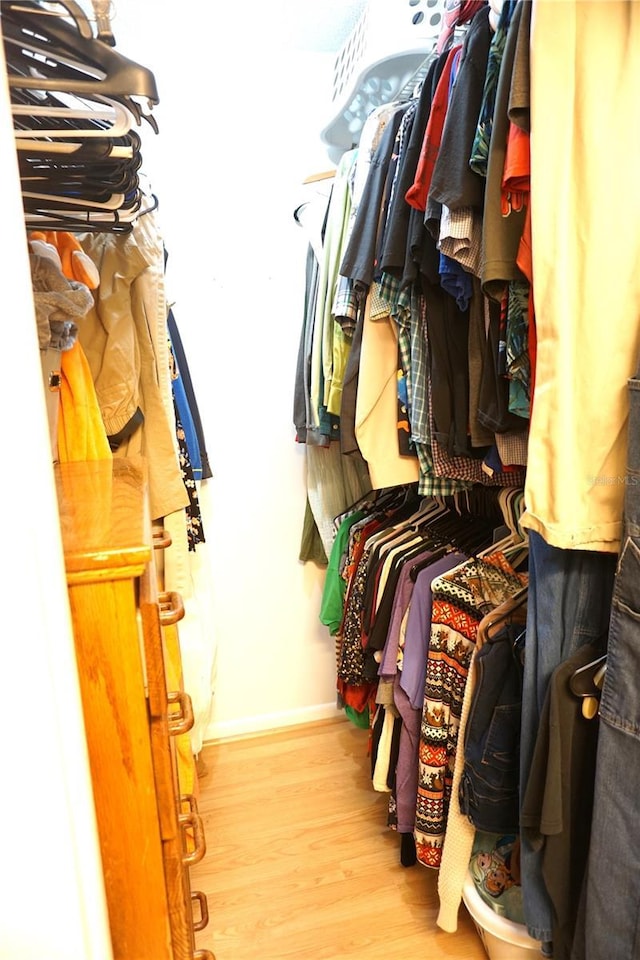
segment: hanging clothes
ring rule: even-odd
[[[413,837],[418,786],[418,765],[419,739],[424,693],[427,640],[430,631],[432,603],[431,582],[465,561],[468,557],[454,550],[443,555],[431,548],[405,565],[403,581],[399,588],[398,598],[379,670],[380,677],[393,680],[394,704],[402,719],[395,785],[389,811],[389,824],[401,834]],[[419,573],[413,572],[419,567]]]
[[[398,408],[398,341],[396,325],[392,322],[387,305],[378,295],[375,286],[367,299],[363,324],[355,423],[355,433],[359,448],[369,467],[372,486],[378,488],[415,482],[419,477],[419,463],[416,456],[401,453],[397,440]]]
[[[93,304],[91,292],[96,283],[95,268],[74,237],[67,233],[49,234],[35,232],[29,235],[30,253],[30,263],[40,351],[52,351],[58,354],[60,381],[55,407],[51,414],[52,448],[54,459],[63,462],[112,458],[92,376],[78,336],[78,328]]]
[[[190,456],[194,472],[194,476],[197,481],[209,479],[213,476],[208,453],[205,433],[186,354],[173,309],[169,307],[167,318],[167,329],[172,352],[175,359],[175,366],[173,370],[179,371],[179,376],[176,381],[172,375],[172,383],[177,383],[179,396],[177,401],[182,412],[182,419],[190,419],[192,424],[190,450]]]
[[[629,427],[623,522],[624,526],[623,545],[616,570],[608,630],[606,670],[600,700],[592,824],[582,910],[579,914],[580,928],[572,956],[593,960],[607,956],[614,960],[633,955],[637,948],[637,896],[635,884],[637,862],[634,858],[636,822],[633,814],[638,788],[638,654],[640,637],[638,627],[638,589],[640,570],[640,501],[638,489],[640,470],[640,449],[638,443],[640,427],[640,372],[639,368],[628,381]],[[616,870],[602,869],[606,863],[616,863]]]
[[[617,552],[621,547],[628,407],[624,385],[632,375],[640,341],[637,306],[640,235],[627,224],[639,222],[640,196],[627,188],[635,176],[634,158],[640,149],[640,129],[626,120],[633,113],[640,76],[640,60],[627,52],[636,49],[640,27],[640,12],[635,4],[616,2],[596,5],[571,2],[558,5],[536,4],[531,30],[531,129],[545,132],[531,140],[531,209],[537,338],[536,387],[533,405],[526,490],[527,508],[526,525],[558,548]],[[607,238],[620,235],[627,238],[622,250]],[[615,277],[615,283],[602,285],[602,277]],[[596,57],[600,67],[595,77],[591,67]],[[545,242],[535,244],[537,233],[544,232]],[[612,173],[612,144],[615,148],[615,177]],[[605,111],[595,107],[596,102],[609,104]],[[553,159],[563,156],[561,168]]]
[[[166,352],[166,313],[157,297],[164,273],[163,243],[152,212],[138,220],[129,234],[96,233],[79,235],[83,249],[97,267],[101,281],[95,297],[95,306],[89,311],[80,337],[93,377],[106,429],[116,456],[145,455],[149,468],[150,509],[153,519],[187,508],[190,499],[183,482],[176,451],[177,444],[175,426],[168,418],[159,386],[160,374],[155,341],[160,339],[148,318],[161,317],[165,333],[162,338]],[[166,371],[162,375],[169,380],[168,353]]]
[[[497,552],[483,558],[471,559],[453,571],[443,575],[431,586],[433,595],[430,644],[428,653],[419,754],[419,783],[417,800],[415,837],[418,860],[426,866],[439,868],[449,805],[460,718],[468,669],[475,642],[477,628],[487,611],[503,602],[518,591],[526,582],[526,575],[517,573],[502,553]]]
[[[112,459],[112,454],[107,438],[97,399],[92,374],[80,342],[76,342],[70,349],[63,352],[61,356],[61,366],[60,403],[58,420],[57,447],[60,462]]]
[[[552,906],[551,934],[554,960],[570,960],[583,892],[591,838],[598,730],[597,718],[587,719],[582,713],[582,701],[571,690],[571,679],[576,672],[598,658],[606,647],[606,637],[600,643],[586,643],[556,668],[551,676],[545,697],[528,780],[522,800],[521,824],[531,846],[541,850],[541,872]]]

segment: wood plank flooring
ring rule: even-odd
[[[206,745],[200,755],[207,772],[199,779],[199,808],[206,832],[207,856],[191,869],[192,887],[206,894],[211,918],[206,929],[197,935],[197,947],[210,949],[221,960],[486,960],[484,949],[464,906],[460,906],[459,930],[453,935],[437,928],[437,873],[419,865],[407,868],[401,866],[399,837],[386,826],[387,796],[372,790],[367,753],[367,733],[345,720],[294,728],[253,738]]]

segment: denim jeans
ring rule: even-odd
[[[522,666],[519,641],[524,631],[520,625],[508,624],[492,637],[477,651],[475,664],[476,682],[468,718],[464,743],[464,767],[461,778],[459,796],[460,808],[478,830],[496,833],[517,833],[519,828],[519,775],[522,689]]]
[[[610,613],[617,555],[590,551],[561,549],[550,545],[538,534],[532,531],[529,535],[529,580],[523,688],[520,772],[520,796],[524,797],[543,704],[551,676],[556,667],[584,644],[598,640],[606,634]],[[552,906],[543,880],[541,851],[533,849],[526,832],[521,831],[521,855],[522,889],[525,921],[530,936],[547,944],[552,940]]]
[[[586,960],[636,960],[640,955],[640,854],[638,804],[640,793],[640,375],[629,381],[630,402],[628,456],[624,509],[625,535],[616,576],[607,647],[607,666],[600,704],[593,815],[588,867],[584,947]]]

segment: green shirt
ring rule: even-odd
[[[346,583],[341,574],[341,563],[348,541],[349,531],[354,524],[365,516],[364,511],[356,511],[343,520],[339,527],[332,547],[326,574],[320,610],[320,621],[327,626],[331,635],[335,636],[342,620],[346,587]]]

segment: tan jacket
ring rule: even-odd
[[[173,419],[168,370],[163,244],[152,212],[140,217],[129,234],[95,233],[78,236],[83,248],[97,267],[101,283],[94,293],[95,305],[82,322],[79,337],[91,369],[108,437],[121,439],[113,455],[124,457],[143,455],[148,463],[151,516],[156,519],[184,508],[189,504],[178,460],[175,423]]]

